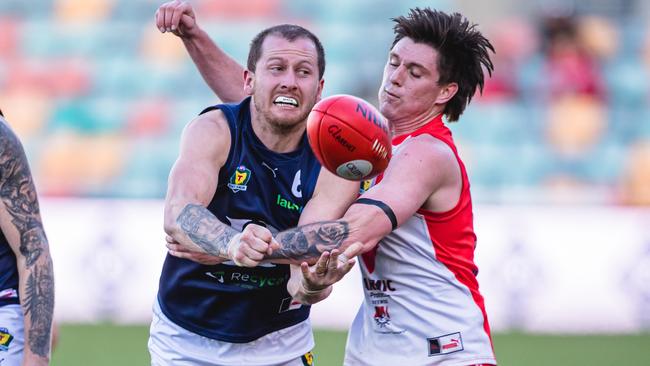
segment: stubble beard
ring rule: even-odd
[[[303,113],[294,118],[286,119],[287,118],[282,119],[275,116],[268,110],[264,110],[259,101],[254,99],[254,106],[258,115],[262,116],[263,119],[275,134],[283,135],[288,134],[296,130],[305,126],[306,120],[311,108],[308,109]]]

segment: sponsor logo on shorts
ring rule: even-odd
[[[313,362],[314,357],[312,351],[308,352],[302,356],[301,357],[302,363],[303,361],[303,366],[314,366],[314,360]]]
[[[14,338],[7,328],[0,328],[0,351],[7,351],[10,345]]]
[[[206,275],[214,279],[218,282],[222,284],[232,285],[249,289],[260,288],[277,287],[284,286],[289,277],[288,275],[276,276],[269,276],[249,274],[240,272],[232,272],[228,273],[224,271],[213,271],[209,272],[205,272]]]
[[[0,299],[17,298],[18,296],[16,289],[10,288],[8,289],[7,289],[0,291]]]
[[[428,352],[429,356],[441,355],[448,354],[460,351],[464,349],[460,332],[457,332],[434,338],[428,338],[428,344],[429,348]]]
[[[302,305],[300,302],[296,301],[291,297],[288,297],[283,299],[278,313],[283,313],[289,311],[298,309],[302,307]]]
[[[234,193],[241,191],[247,191],[247,183],[249,182],[251,175],[251,170],[242,165],[236,168],[234,173],[231,177],[228,186]]]

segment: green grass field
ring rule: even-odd
[[[528,366],[563,366],[582,365],[586,366],[641,365],[650,365],[650,334],[636,335],[555,336],[519,334],[495,334],[494,345],[501,366],[523,365]],[[126,366],[149,365],[149,358],[147,348],[148,326],[83,325],[61,325],[59,343],[53,355],[52,366]],[[341,365],[346,336],[345,332],[316,331],[315,361],[317,366],[328,366]]]

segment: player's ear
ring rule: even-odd
[[[454,82],[442,86],[438,95],[435,102],[437,104],[443,104],[448,102],[457,93],[458,89],[458,84]]]
[[[254,78],[255,74],[251,71],[246,69],[245,71],[244,69],[244,91],[246,95],[253,95],[254,87]]]
[[[316,99],[316,101],[320,101],[322,97],[322,93],[324,86],[324,79],[320,79],[318,86],[317,94]]]

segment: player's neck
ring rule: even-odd
[[[283,128],[279,128],[261,119],[260,116],[254,116],[251,120],[253,130],[258,139],[270,150],[279,153],[286,153],[294,151],[298,148],[302,139],[305,129],[305,124],[303,123],[298,124],[289,129]]]
[[[414,118],[404,119],[395,119],[388,121],[393,128],[393,132],[394,136],[398,136],[411,133],[417,130],[428,123],[442,113],[442,111],[436,108],[429,112],[421,115]]]

